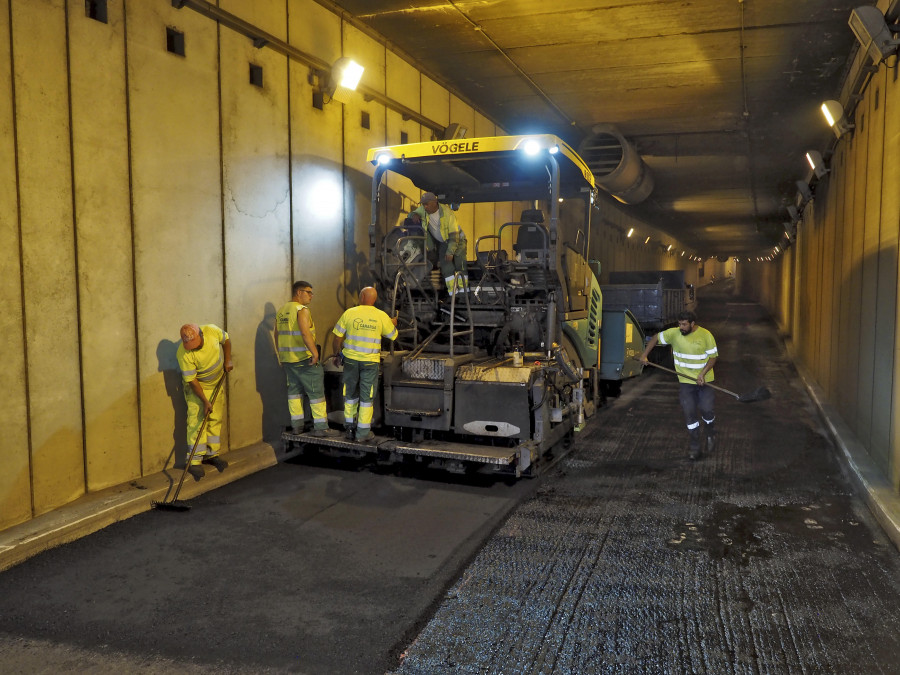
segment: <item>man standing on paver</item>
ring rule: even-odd
[[[185,324],[180,331],[181,341],[176,356],[182,376],[187,407],[187,437],[188,451],[197,444],[188,471],[197,482],[205,475],[201,463],[211,464],[221,473],[228,466],[227,462],[219,457],[221,440],[220,436],[225,406],[225,392],[220,389],[213,402],[209,400],[219,380],[233,369],[230,338],[224,330],[212,324],[200,326],[196,324]],[[208,416],[207,424],[203,428],[203,421]],[[198,438],[202,427],[203,436]]]
[[[639,359],[644,364],[648,364],[648,355],[657,344],[672,346],[675,369],[679,375],[679,396],[689,434],[689,459],[696,460],[702,456],[702,439],[698,414],[706,425],[707,452],[713,452],[715,444],[714,390],[704,385],[714,380],[713,367],[717,360],[718,352],[714,337],[710,332],[696,324],[696,315],[690,311],[683,311],[677,315],[678,325],[661,332],[651,338]]]
[[[288,391],[288,403],[293,433],[299,434],[304,432],[304,395],[309,398],[313,424],[312,436],[319,437],[339,435],[338,431],[329,429],[324,388],[324,374],[316,341],[315,327],[308,306],[312,299],[313,291],[310,282],[299,280],[292,285],[292,298],[276,313],[275,338],[278,359],[285,372]]]
[[[396,318],[391,318],[383,311],[374,307],[377,297],[377,290],[371,286],[361,290],[359,305],[345,311],[333,329],[336,358],[343,361],[343,372],[342,377],[346,436],[350,439],[354,438],[360,442],[368,442],[374,438],[371,428],[374,412],[373,402],[378,379],[382,338],[393,340],[397,337]]]
[[[422,193],[420,205],[409,213],[408,217],[412,222],[421,224],[425,231],[426,251],[436,255],[447,290],[450,295],[468,291],[468,281],[466,256],[467,244],[465,234],[458,222],[451,206],[439,204],[437,196],[431,192]]]

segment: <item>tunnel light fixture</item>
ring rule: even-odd
[[[634,227],[630,228],[626,236],[626,237],[630,238],[633,235],[634,231]]]
[[[674,247],[673,246],[671,243],[666,249],[667,252],[672,251],[670,250]]]
[[[465,138],[469,128],[459,123],[454,122],[449,124],[444,130],[443,136],[443,140],[456,140]]]
[[[330,100],[342,103],[348,103],[351,99],[352,93],[356,90],[365,68],[349,57],[341,57],[333,64],[328,81],[327,92],[330,96]]]
[[[900,32],[900,26],[896,25],[889,26],[886,22],[885,17],[876,6],[861,6],[852,10],[848,23],[858,42],[877,66],[889,56],[896,53],[900,44],[900,40],[893,37],[893,33]]]
[[[821,110],[826,120],[836,137],[840,138],[854,128],[854,125],[849,123],[844,114],[844,109],[840,102],[833,100],[827,100],[821,106]]]
[[[820,179],[825,176],[828,172],[825,162],[820,152],[815,150],[809,150],[805,156],[810,168],[815,174],[816,177]]]
[[[644,242],[645,245],[649,243],[651,238],[650,236],[647,236]]]

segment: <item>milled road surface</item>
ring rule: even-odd
[[[574,451],[543,477],[510,485],[447,477],[390,475],[352,465],[285,463],[196,498],[189,513],[149,512],[38,556],[0,575],[0,672],[7,673],[184,673],[437,674],[748,673],[900,673],[900,556],[843,477],[827,435],[771,324],[757,306],[709,296],[704,288],[700,323],[715,332],[721,353],[716,383],[741,393],[765,384],[773,393],[772,400],[745,404],[717,393],[719,448],[696,463],[686,459],[686,437],[674,377],[655,370],[624,386],[622,396],[593,419],[577,438]]]
[[[453,673],[648,673],[838,673],[845,674],[900,673],[900,557],[842,475],[829,440],[771,325],[758,307],[719,299],[704,300],[700,322],[716,335],[721,356],[715,382],[741,393],[766,384],[774,395],[770,401],[743,404],[724,394],[717,395],[719,448],[698,462],[689,462],[675,379],[660,372],[646,375],[576,441],[575,449],[491,538],[446,597],[395,672],[403,675]]]

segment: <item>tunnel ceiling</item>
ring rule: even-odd
[[[612,123],[636,148],[652,171],[656,187],[643,204],[622,207],[704,255],[757,255],[770,249],[782,236],[786,205],[797,195],[796,180],[807,178],[806,150],[826,150],[832,137],[818,110],[822,100],[836,97],[855,38],[846,23],[853,7],[863,4],[862,0],[496,0],[379,0],[340,0],[333,4],[410,56],[439,81],[461,95],[509,133],[549,132],[559,134],[575,148],[596,123]]]

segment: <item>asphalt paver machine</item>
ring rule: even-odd
[[[593,174],[573,149],[555,135],[527,135],[426,142],[370,149],[367,160],[374,165],[368,264],[379,291],[379,306],[398,320],[398,340],[383,345],[381,387],[375,416],[380,423],[375,443],[364,446],[339,439],[319,439],[317,444],[358,454],[377,452],[381,462],[418,462],[455,472],[480,471],[533,476],[570,445],[574,434],[600,403],[599,361],[602,311],[601,288],[587,258],[592,213],[597,209]],[[468,233],[468,289],[450,294],[427,249],[424,229],[406,218],[385,178],[392,173],[406,178],[419,193],[429,191],[446,207],[467,212],[464,228]],[[634,335],[634,348],[639,354],[644,336]]]

